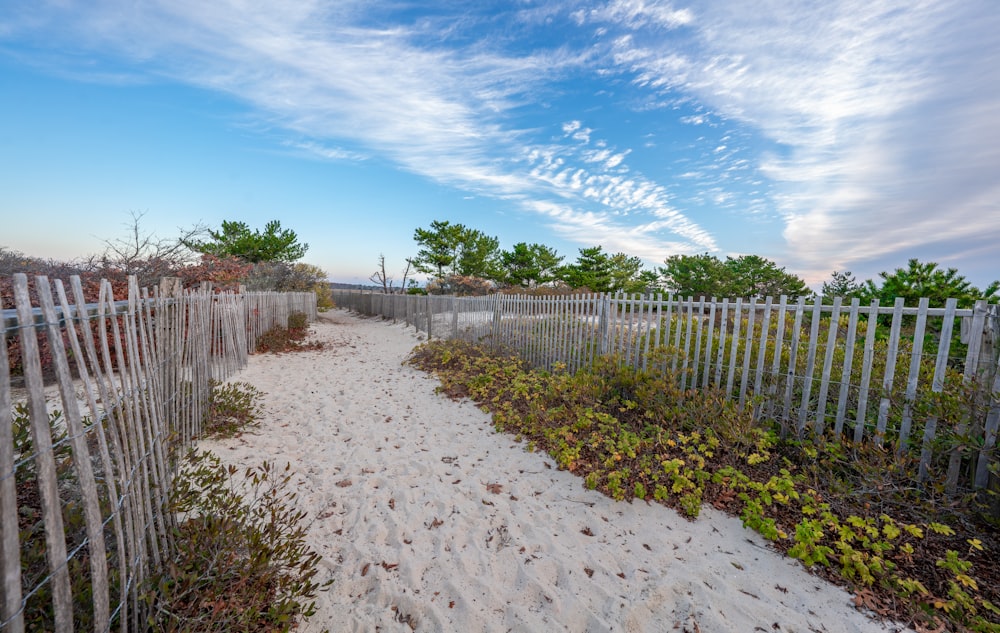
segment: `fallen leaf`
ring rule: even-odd
[[[586,568],[585,566],[584,570],[588,577],[592,577],[594,573],[594,570],[590,568]]]
[[[363,567],[361,571],[361,573],[362,577],[366,576],[368,572],[370,567],[370,563],[366,563]]]
[[[349,479],[345,479],[338,482],[337,481],[335,485],[342,488],[351,486],[353,482]]]
[[[491,483],[486,485],[487,491],[494,494],[498,494],[502,492],[502,485],[495,483]]]

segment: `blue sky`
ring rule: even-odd
[[[671,254],[762,255],[819,286],[835,270],[851,270],[860,280],[906,264],[909,257],[956,267],[979,287],[1000,276],[1000,9],[992,0],[766,0],[453,1],[439,2],[168,0],[38,0],[0,5],[0,245],[36,256],[68,259],[101,251],[103,240],[123,237],[134,213],[142,213],[142,228],[168,238],[199,223],[217,227],[228,218],[259,227],[276,218],[311,245],[304,261],[323,267],[335,281],[360,281],[373,272],[380,252],[398,281],[406,257],[416,253],[413,231],[437,219],[459,222],[498,237],[505,249],[520,241],[546,243],[573,261],[578,248],[594,245],[642,257],[651,268]]]

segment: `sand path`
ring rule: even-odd
[[[253,465],[265,459],[292,464],[303,509],[308,512],[310,544],[323,556],[323,574],[336,582],[318,598],[319,612],[302,625],[303,631],[429,631],[482,632],[535,631],[841,632],[898,630],[872,621],[853,608],[850,594],[806,573],[800,565],[769,550],[762,539],[733,519],[705,506],[698,521],[689,522],[668,508],[643,502],[620,503],[584,488],[580,478],[556,469],[553,461],[492,430],[489,416],[469,402],[457,403],[435,393],[436,380],[401,363],[418,340],[410,328],[333,311],[313,326],[314,337],[328,344],[325,350],[295,354],[254,356],[235,380],[249,382],[266,393],[263,426],[232,441],[202,443],[232,464]]]

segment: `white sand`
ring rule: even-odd
[[[332,588],[318,597],[319,612],[302,625],[303,631],[544,631],[831,632],[900,630],[874,622],[853,608],[851,595],[805,572],[798,563],[769,550],[763,540],[734,519],[705,506],[698,521],[690,522],[668,508],[654,504],[617,502],[583,487],[581,478],[556,469],[552,460],[493,430],[489,416],[469,402],[457,403],[435,393],[436,379],[400,363],[419,341],[411,329],[378,320],[363,320],[339,311],[323,314],[313,333],[328,346],[319,352],[253,356],[247,369],[234,378],[266,391],[266,416],[261,428],[224,443],[202,443],[231,463],[251,466],[265,459],[291,464],[297,475],[301,505],[308,513],[310,543],[323,557],[323,577],[335,579]]]

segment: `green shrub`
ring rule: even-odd
[[[323,343],[316,341],[305,343],[308,333],[308,318],[306,314],[301,312],[294,312],[289,315],[287,327],[276,326],[260,334],[257,339],[255,351],[259,353],[271,352],[276,353],[296,351],[315,350],[323,348]]]
[[[204,436],[214,438],[229,438],[238,436],[246,428],[258,425],[262,407],[259,401],[264,394],[252,385],[246,382],[212,383],[208,409],[203,428]]]
[[[290,465],[282,470],[267,462],[256,468],[248,468],[240,478],[237,467],[223,465],[219,458],[208,452],[191,452],[170,496],[170,509],[180,516],[174,556],[150,579],[143,597],[148,609],[148,626],[155,631],[290,631],[297,616],[309,616],[315,612],[315,596],[331,584],[317,581],[319,556],[305,544],[304,512],[294,509],[296,494],[290,491]]]

